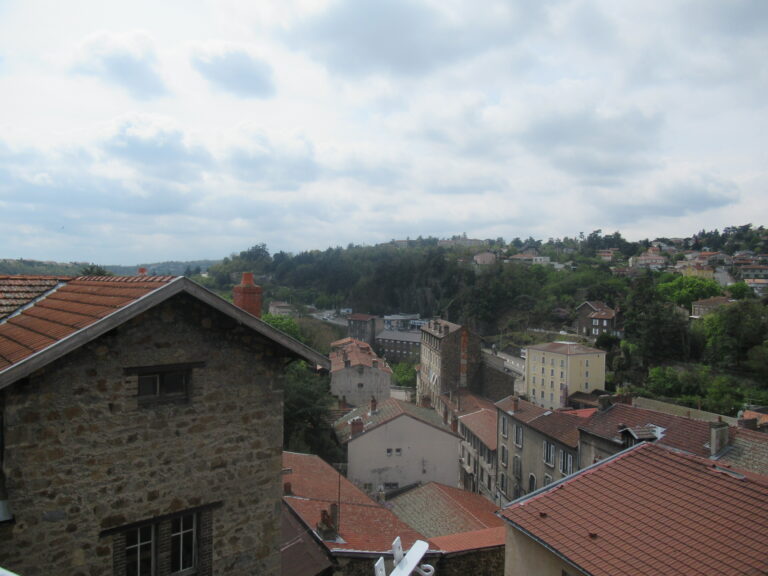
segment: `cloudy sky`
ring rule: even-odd
[[[544,239],[600,230],[633,239],[690,235],[698,230],[768,221],[768,3],[764,0],[564,0],[560,1],[426,0],[221,0],[129,2],[0,0],[0,257],[120,264],[221,257],[264,241],[272,252],[375,243],[411,236],[533,237]]]

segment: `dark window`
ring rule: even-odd
[[[138,387],[138,395],[140,399],[168,400],[187,399],[188,395],[190,376],[189,371],[183,370],[178,371],[160,372],[153,374],[145,374],[139,376]]]
[[[152,576],[154,572],[154,526],[150,525],[130,530],[125,535],[126,576]]]
[[[172,520],[171,543],[171,573],[174,574],[188,570],[192,570],[196,567],[197,561],[197,514],[188,514]]]

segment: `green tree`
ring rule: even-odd
[[[751,299],[741,301],[719,308],[704,318],[704,327],[706,338],[705,358],[713,365],[728,367],[738,367],[746,360],[748,351],[756,346],[760,346],[768,336],[768,316],[765,306],[757,300]]]
[[[721,291],[719,284],[713,280],[690,276],[684,276],[676,275],[674,278],[665,282],[660,282],[657,286],[657,290],[660,296],[678,305],[690,310],[692,302],[698,300],[720,295]]]
[[[80,273],[81,276],[113,276],[114,274],[103,267],[99,265],[92,263],[81,268]]]
[[[304,339],[298,324],[292,317],[268,314],[263,314],[262,320],[284,333],[296,339],[303,342]]]
[[[412,363],[402,362],[392,365],[393,377],[397,386],[411,387],[415,387],[416,383],[416,372],[415,367]]]

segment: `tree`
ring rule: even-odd
[[[392,368],[393,377],[397,386],[411,387],[415,387],[416,383],[416,372],[415,367],[413,364],[406,362],[396,363]]]
[[[657,290],[660,296],[678,305],[690,310],[692,302],[698,300],[721,295],[721,289],[718,283],[713,280],[690,276],[683,276],[677,275],[672,279],[665,282],[660,282],[657,286]]]
[[[304,339],[298,324],[292,317],[268,314],[263,314],[262,319],[263,321],[284,333],[298,340],[303,342]]]
[[[706,338],[705,358],[713,365],[729,367],[738,367],[746,360],[748,351],[753,347],[761,345],[768,336],[768,314],[764,305],[755,299],[741,301],[719,308],[704,318],[704,327]]]
[[[85,266],[80,270],[80,276],[113,276],[114,274],[102,266],[92,263]]]

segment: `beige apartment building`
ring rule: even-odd
[[[525,386],[528,400],[538,405],[551,410],[566,407],[568,396],[576,392],[590,392],[603,389],[605,382],[605,351],[571,342],[552,342],[544,344],[531,346],[527,349]]]

